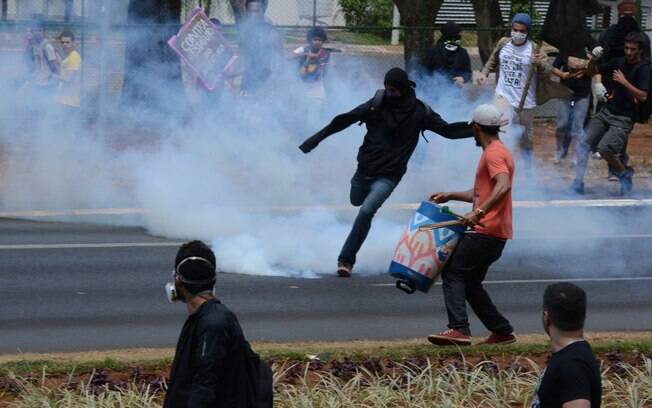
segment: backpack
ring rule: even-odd
[[[247,396],[247,408],[269,408],[273,407],[273,374],[270,366],[265,362],[261,360],[259,355],[252,350],[248,342],[245,341],[246,355],[247,353],[246,362],[247,388],[249,392]]]
[[[385,93],[385,89],[378,89],[374,95],[370,109],[371,114],[375,114],[375,113],[382,104]],[[416,100],[423,105],[425,110],[424,117],[428,116],[433,112],[431,107],[426,103],[418,99]],[[425,130],[421,130],[421,135],[426,142],[429,143],[429,140],[425,136]],[[363,122],[361,121],[357,124],[362,126]]]
[[[648,84],[648,88],[643,90],[647,92],[647,97],[645,102],[641,103],[635,100],[636,110],[634,119],[636,123],[647,123],[652,115],[652,65],[649,61],[645,60],[632,70],[632,75],[637,72],[641,69],[648,69],[650,74],[650,80]]]

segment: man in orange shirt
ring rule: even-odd
[[[474,111],[471,123],[477,145],[482,147],[483,151],[476,173],[474,187],[468,191],[456,192],[435,193],[430,196],[431,201],[442,203],[452,200],[473,202],[473,210],[464,216],[464,224],[474,229],[464,234],[442,274],[444,298],[449,320],[449,330],[428,336],[430,342],[437,345],[470,345],[472,340],[466,308],[467,301],[482,322],[493,334],[482,343],[491,344],[502,344],[511,343],[516,340],[510,323],[497,309],[482,284],[490,265],[500,258],[507,240],[512,238],[512,206],[511,187],[515,169],[513,158],[499,138],[500,127],[507,123],[494,105],[481,105]]]

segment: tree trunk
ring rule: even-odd
[[[1,7],[1,19],[2,21],[6,21],[8,17],[7,15],[8,11],[8,0],[2,0]]]
[[[483,29],[499,27],[503,25],[502,17],[498,0],[472,0],[477,26],[479,29]],[[483,65],[487,60],[497,42],[505,33],[498,31],[478,31],[478,45],[480,55]]]
[[[130,0],[128,7],[128,24],[134,25],[129,27],[126,35],[125,76],[122,97],[122,102],[130,106],[137,106],[167,114],[174,110],[179,98],[184,98],[184,93],[181,75],[180,59],[167,44],[168,39],[178,31],[181,14],[181,0]]]
[[[433,27],[435,24],[435,18],[444,0],[392,0],[399,10],[401,18],[401,26],[408,27]],[[407,29],[404,33],[404,55],[406,70],[411,72],[418,68],[420,62],[425,56],[428,50],[432,45],[434,38],[434,29]]]
[[[246,14],[246,3],[251,0],[229,0],[236,22],[239,23]],[[257,0],[263,4],[264,10],[266,10],[268,5],[268,0]]]

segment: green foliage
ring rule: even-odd
[[[354,28],[359,27],[384,27],[388,28],[392,27],[393,7],[393,2],[390,0],[341,0],[340,5],[344,14],[347,26]],[[377,35],[388,37],[392,34],[390,29],[382,29],[377,32]]]
[[[511,5],[511,14],[512,16],[518,13],[526,13],[530,15],[532,19],[534,25],[538,25],[543,23],[543,17],[537,10],[533,5],[533,1],[529,0],[512,0]]]

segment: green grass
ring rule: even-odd
[[[260,353],[263,359],[278,361],[307,361],[310,355],[327,356],[329,360],[349,359],[354,362],[361,361],[371,357],[395,361],[411,358],[429,358],[433,360],[462,355],[469,358],[512,357],[522,356],[527,357],[546,355],[549,351],[548,343],[539,339],[505,346],[476,346],[463,348],[453,347],[436,347],[421,341],[367,342],[363,341],[346,343],[312,343],[286,344],[264,343],[254,345],[254,349]],[[17,356],[0,364],[0,376],[6,376],[11,372],[17,375],[46,371],[51,375],[65,375],[73,372],[87,372],[97,368],[101,368],[113,371],[123,371],[135,366],[148,370],[164,370],[171,364],[170,352],[153,351],[133,358],[93,358],[86,356],[67,359],[63,358],[32,357],[24,358]],[[594,351],[599,354],[615,351],[652,355],[652,338],[637,338],[635,339],[615,340],[611,339],[590,341]]]
[[[28,374],[46,371],[50,376],[65,375],[75,372],[89,372],[97,368],[102,368],[111,371],[123,371],[127,370],[131,367],[138,366],[145,370],[159,370],[166,369],[172,362],[172,358],[159,358],[130,361],[119,361],[111,358],[107,358],[102,360],[80,361],[29,360],[8,362],[0,365],[0,377],[7,376],[11,373],[19,376]]]

